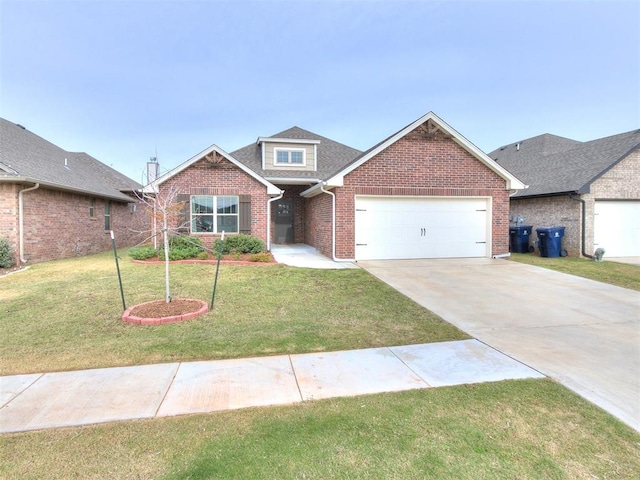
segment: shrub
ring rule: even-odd
[[[169,238],[169,260],[181,260],[195,258],[200,254],[204,252],[204,246],[199,238],[191,236],[180,236],[176,235]],[[158,250],[158,256],[160,259],[164,259],[164,248],[160,247]]]
[[[267,252],[262,252],[260,253],[256,253],[251,255],[250,257],[250,261],[255,262],[264,262],[266,263],[271,262],[271,255]]]
[[[9,243],[8,239],[4,237],[0,237],[0,268],[8,268],[14,265],[14,256],[13,249]]]
[[[203,260],[208,260],[209,258],[209,256],[207,252],[200,252],[197,256],[198,259]]]
[[[264,242],[258,238],[250,235],[242,234],[234,235],[226,237],[223,243],[222,252],[223,254],[236,253],[242,254],[246,253],[255,254],[264,252],[265,248]],[[220,239],[217,239],[214,244],[214,251],[218,253],[221,247],[221,243]]]
[[[157,255],[157,251],[153,247],[149,246],[140,246],[129,249],[128,254],[130,257],[136,260],[146,260],[154,257]]]

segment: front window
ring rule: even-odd
[[[195,195],[191,197],[191,229],[192,233],[222,233],[223,231],[229,233],[238,233],[238,229],[239,221],[238,217],[239,207],[239,197],[235,196],[219,196]]]
[[[279,165],[304,165],[305,161],[305,149],[275,149],[276,161],[275,163]]]

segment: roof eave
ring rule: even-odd
[[[76,193],[94,197],[104,198],[117,201],[131,203],[135,202],[135,199],[129,197],[123,193],[119,195],[111,195],[99,192],[68,186],[27,177],[0,177],[0,183],[21,183],[38,184],[42,187],[47,187],[52,189]],[[125,191],[134,191],[133,189]]]

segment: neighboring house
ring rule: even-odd
[[[520,190],[512,196],[510,211],[512,220],[524,216],[524,224],[533,226],[533,240],[536,240],[536,227],[565,226],[565,233],[562,244],[570,256],[591,256],[598,247],[604,248],[608,257],[640,256],[640,129],[587,142],[581,142],[548,134],[542,135],[503,146],[488,155],[529,186],[526,190]]]
[[[249,233],[265,240],[268,247],[273,243],[305,243],[315,247],[323,254],[337,260],[469,257],[487,257],[508,254],[509,193],[525,187],[521,182],[434,114],[428,113],[365,152],[361,152],[326,138],[296,127],[269,137],[258,137],[256,142],[229,154],[214,144],[145,187],[147,193],[177,191],[185,207],[182,222],[192,234],[198,235],[209,245],[224,231],[228,233]]]
[[[142,208],[137,208],[138,200],[134,192],[140,190],[142,186],[87,154],[66,151],[20,126],[0,118],[0,236],[7,238],[14,249],[17,262],[37,262],[89,254],[109,249],[111,245],[110,230],[114,231],[118,246],[130,246],[140,237],[138,232],[148,228],[148,218]]]

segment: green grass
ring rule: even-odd
[[[214,310],[206,315],[186,322],[156,326],[136,326],[121,321],[122,306],[113,255],[106,253],[87,257],[36,264],[27,271],[0,278],[0,353],[1,375],[194,360],[216,359],[363,348],[464,339],[467,335],[364,271],[359,269],[329,270],[300,269],[280,265],[264,266],[221,266],[219,276]],[[120,261],[127,306],[164,297],[164,265],[136,265],[126,257]],[[215,265],[171,264],[172,294],[174,298],[185,297],[210,301],[215,273]]]
[[[6,435],[0,438],[1,452],[0,477],[28,479],[106,478],[185,479],[489,479],[635,479],[640,471],[640,435],[571,392],[549,380],[520,380],[316,401],[290,406],[248,409],[182,417],[148,420]]]
[[[103,478],[186,479],[379,479],[635,479],[640,471],[640,434],[553,381],[541,379],[480,384],[316,401],[289,406],[269,407],[11,434],[0,436],[0,478],[42,479]],[[122,309],[113,259],[108,253],[90,257],[33,265],[29,270],[0,279],[0,354],[4,374],[174,361],[346,349],[460,339],[467,336],[362,270],[308,270],[279,266],[221,268],[215,310],[197,320],[157,327],[140,327],[121,322]],[[163,265],[135,265],[125,258],[120,262],[129,305],[163,297]],[[172,265],[173,296],[209,299],[215,270],[211,265]]]
[[[532,254],[523,254],[513,253],[508,259],[518,262],[554,270],[629,289],[640,291],[640,266],[609,261],[597,262],[584,258],[568,257],[547,258]]]

